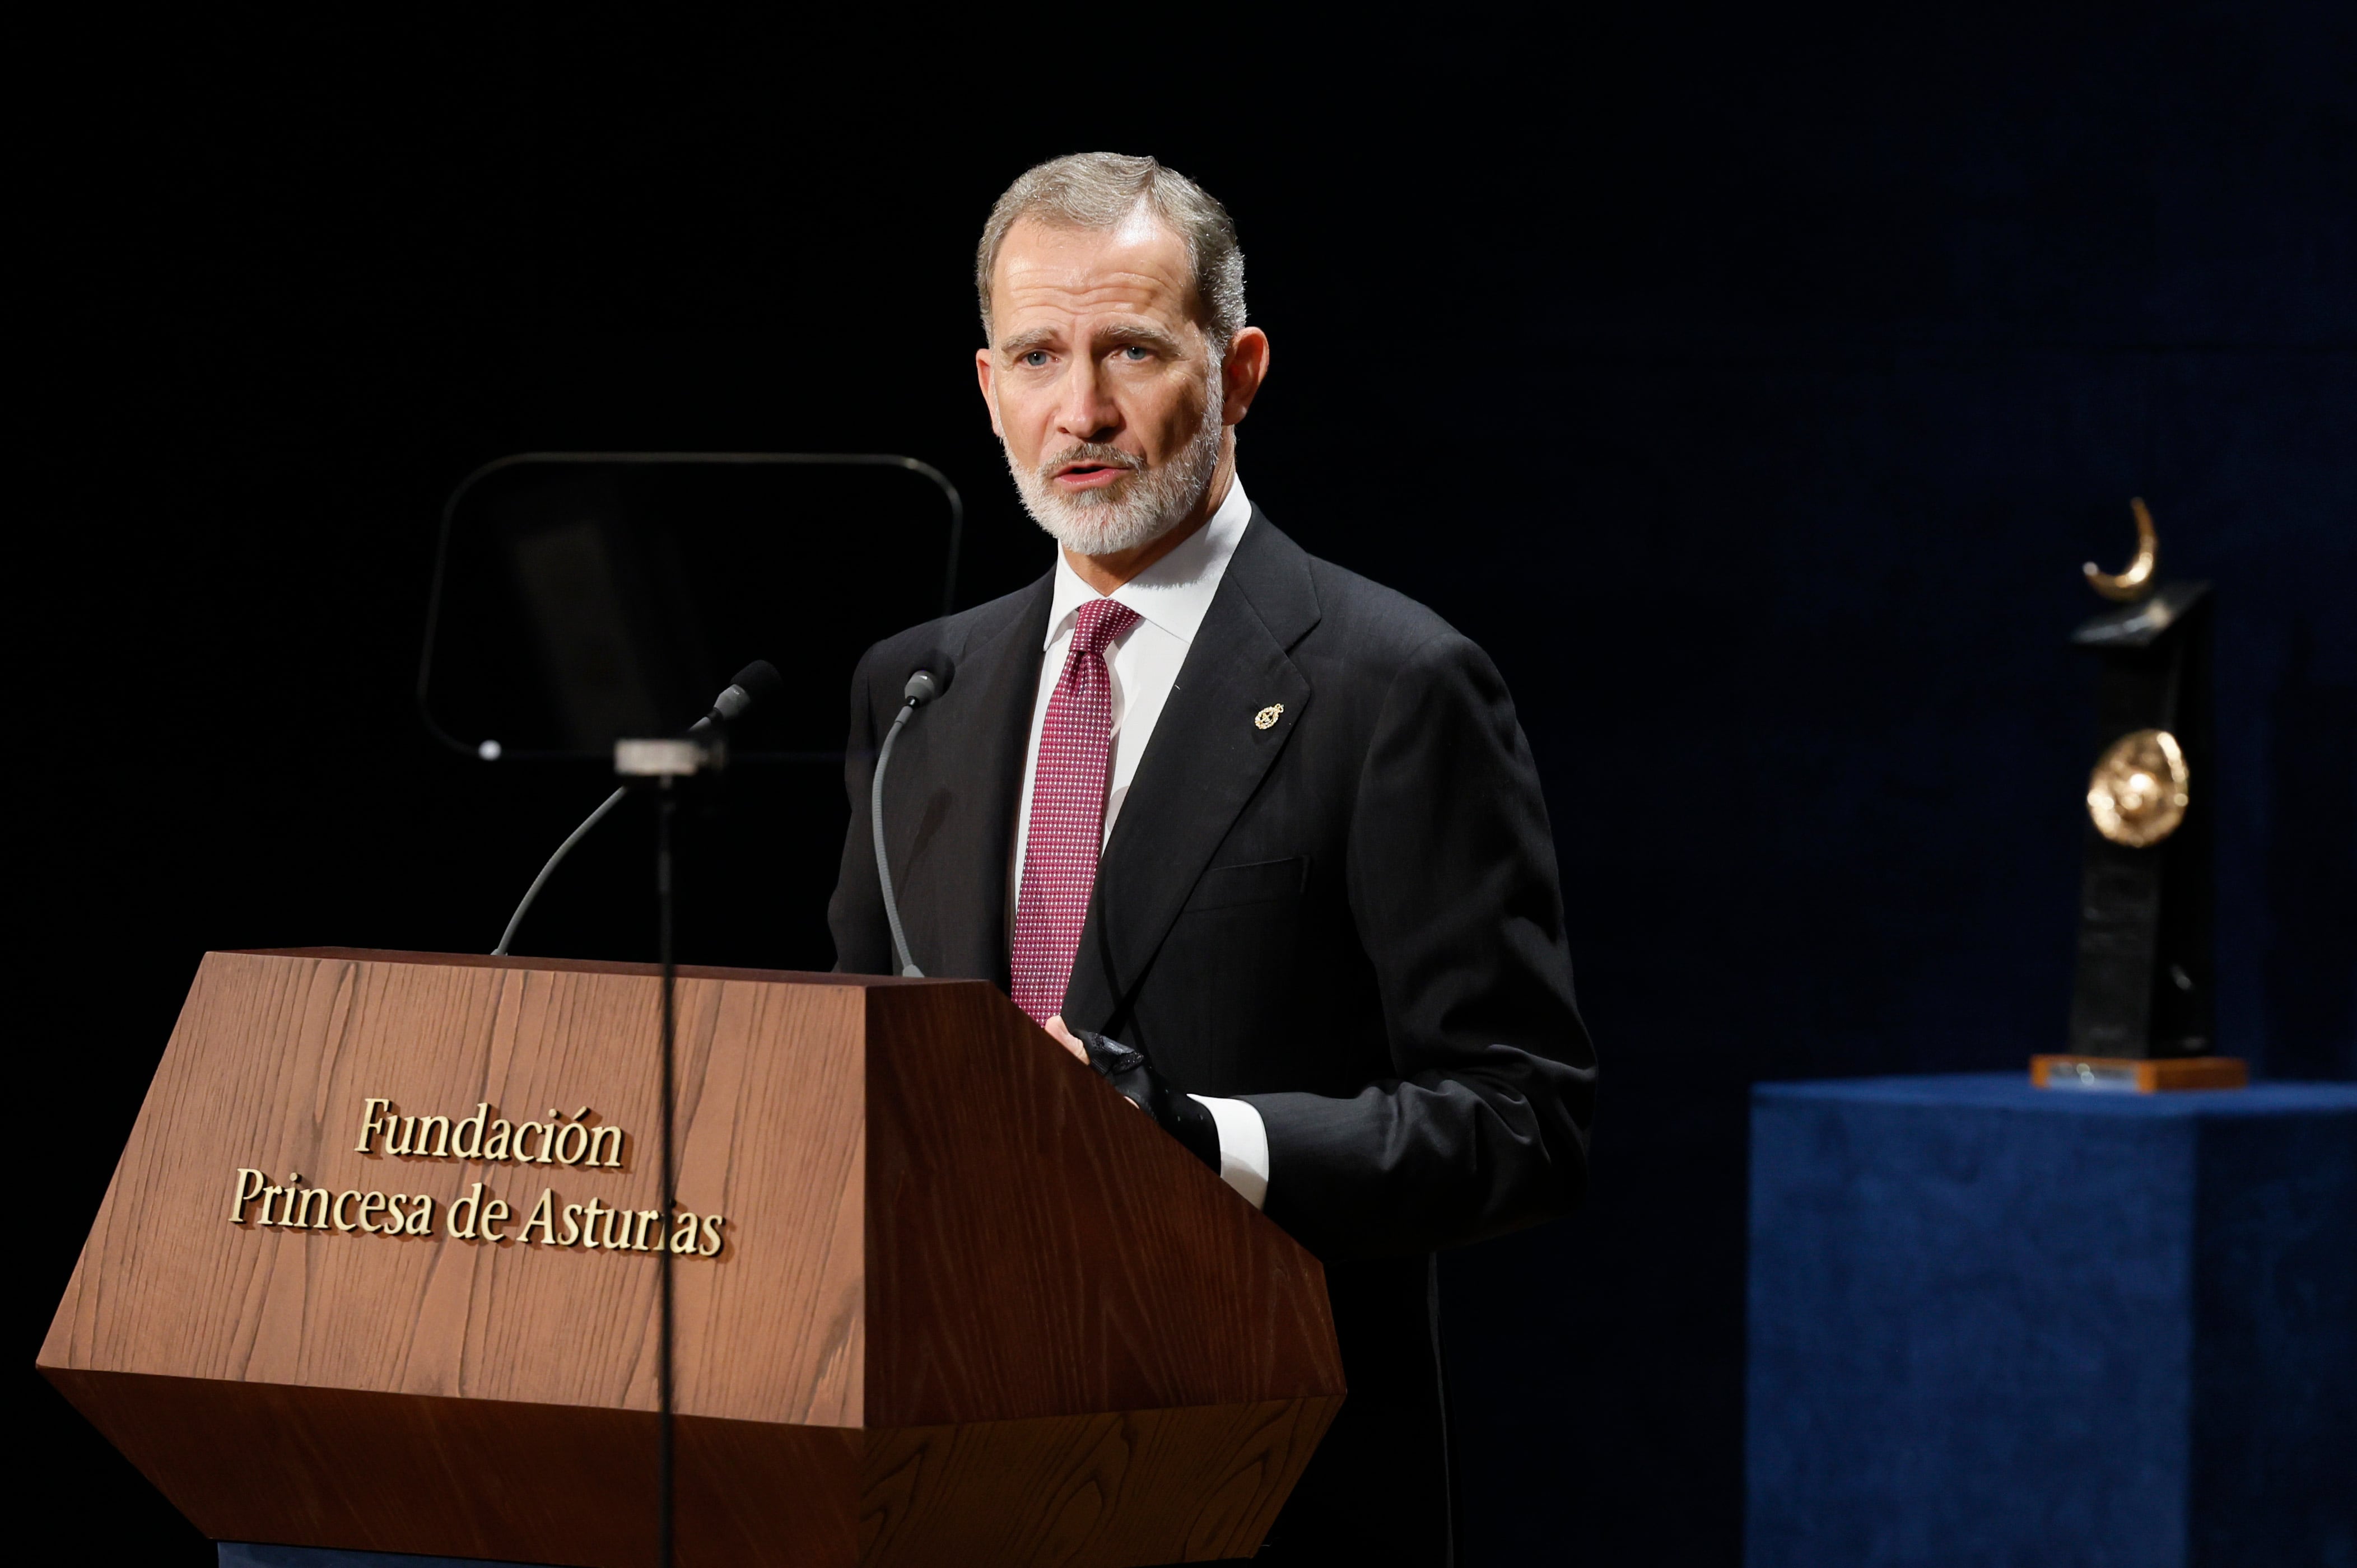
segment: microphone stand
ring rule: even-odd
[[[657,1386],[658,1455],[657,1560],[662,1568],[672,1568],[675,1559],[676,1491],[674,1235],[678,1208],[675,1144],[676,958],[673,833],[678,800],[674,780],[726,766],[726,724],[763,700],[774,700],[784,683],[772,665],[759,660],[744,668],[683,738],[616,741],[613,768],[623,782],[562,843],[533,880],[508,923],[492,956],[505,955],[525,915],[566,854],[622,800],[635,779],[653,779],[657,790],[656,880],[660,973],[660,1084]]]
[[[673,1354],[674,1339],[673,1250],[671,1242],[677,1211],[674,1147],[675,1058],[675,1010],[674,894],[673,832],[677,801],[671,774],[659,778],[656,875],[659,910],[659,960],[661,967],[661,1052],[660,1181],[662,1232],[659,1247],[658,1446],[659,1452],[658,1564],[662,1568],[674,1564],[676,1465]]]
[[[674,1563],[676,1527],[675,1316],[673,1240],[678,1208],[675,1145],[676,1047],[675,863],[673,839],[679,792],[674,780],[726,765],[725,735],[708,730],[679,740],[619,740],[615,748],[616,772],[626,779],[652,779],[656,787],[656,880],[660,973],[660,1107],[658,1152],[660,1206],[657,1360],[658,1466],[657,1562],[663,1568]]]

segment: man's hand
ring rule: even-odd
[[[1043,1026],[1046,1032],[1084,1064],[1090,1060],[1085,1045],[1071,1032],[1060,1015],[1049,1018]]]
[[[1046,1032],[1084,1064],[1094,1067],[1085,1044],[1068,1028],[1060,1015],[1054,1015],[1042,1026]],[[1125,1095],[1135,1107],[1145,1109],[1136,1100]]]
[[[1217,1123],[1209,1108],[1162,1079],[1142,1051],[1092,1031],[1084,1037],[1070,1030],[1060,1015],[1049,1019],[1043,1027],[1119,1092],[1216,1173],[1222,1169]]]

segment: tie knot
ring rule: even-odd
[[[1086,656],[1101,656],[1107,645],[1142,618],[1135,610],[1109,597],[1100,597],[1082,604],[1078,609],[1074,643],[1076,650]]]

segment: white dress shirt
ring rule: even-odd
[[[1239,481],[1232,479],[1225,499],[1204,526],[1162,558],[1109,595],[1141,618],[1108,647],[1106,661],[1111,676],[1111,748],[1103,832],[1108,841],[1156,725],[1249,520],[1252,510]],[[1025,759],[1009,882],[1010,931],[1019,896],[1039,749],[1050,700],[1074,634],[1079,607],[1098,596],[1072,569],[1060,549],[1057,553],[1049,616]],[[1265,1122],[1248,1101],[1197,1095],[1216,1121],[1223,1180],[1257,1208],[1264,1203],[1270,1169]]]

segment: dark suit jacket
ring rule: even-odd
[[[1568,1211],[1582,1194],[1594,1055],[1575,1004],[1553,842],[1534,764],[1500,675],[1478,648],[1417,603],[1306,553],[1255,510],[1163,710],[1103,854],[1063,1012],[1068,1023],[1136,1045],[1183,1090],[1250,1101],[1266,1122],[1271,1162],[1266,1213],[1325,1261],[1351,1394],[1269,1542],[1270,1559],[1443,1562],[1450,1531],[1431,1252]],[[951,689],[903,730],[886,782],[887,842],[909,949],[927,974],[1009,981],[1008,880],[1011,841],[1051,594],[1048,577],[1022,591],[894,637],[868,650],[854,678],[846,776],[854,813],[830,915],[842,970],[892,972],[866,811],[874,757],[909,671],[940,654],[955,662]]]

